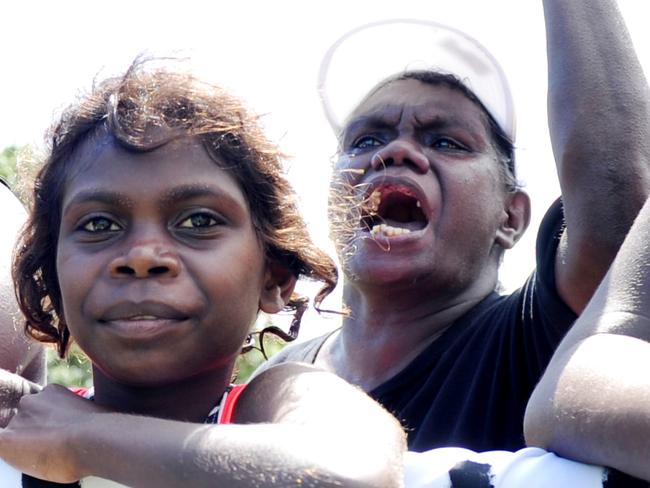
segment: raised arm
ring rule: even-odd
[[[568,305],[578,313],[584,308],[609,266],[650,190],[650,104],[648,87],[615,0],[544,0],[547,36],[549,83],[548,105],[550,133],[562,191],[567,227],[559,250],[556,271],[558,291]]]
[[[650,200],[643,208],[606,277],[584,312],[562,342],[529,402],[525,420],[526,439],[529,444],[550,449],[564,456],[590,463],[606,465],[650,481],[650,351]]]
[[[286,364],[271,369],[258,376],[245,390],[236,408],[238,424],[212,426],[101,412],[94,404],[70,394],[62,388],[48,387],[40,394],[26,397],[9,428],[0,434],[0,456],[18,468],[40,477],[66,482],[92,475],[113,480],[131,487],[186,487],[189,479],[193,487],[281,487],[294,486],[398,487],[402,485],[401,465],[404,441],[401,429],[395,420],[364,394],[334,376],[306,366]]]

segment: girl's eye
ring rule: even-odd
[[[216,218],[209,214],[205,213],[196,213],[186,218],[180,222],[179,227],[186,229],[191,229],[213,227],[219,223]]]
[[[111,232],[119,231],[121,228],[117,223],[106,217],[99,216],[91,218],[84,223],[81,227],[82,230],[92,233]]]
[[[379,138],[370,135],[366,135],[356,139],[351,146],[355,149],[366,149],[372,147],[377,147],[383,145],[383,142]]]

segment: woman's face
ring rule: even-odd
[[[198,141],[189,138],[179,139],[150,152],[131,152],[116,144],[110,135],[102,134],[85,141],[75,156],[62,199],[62,214],[57,254],[57,268],[64,314],[73,337],[90,358],[98,371],[111,381],[135,385],[161,385],[208,372],[232,368],[251,325],[255,320],[268,279],[263,250],[252,223],[248,203],[234,178],[212,160]]]
[[[470,286],[483,276],[490,281],[488,288],[495,286],[497,263],[495,249],[500,244],[500,226],[507,217],[506,198],[497,155],[491,142],[486,117],[478,106],[458,90],[442,85],[431,85],[411,79],[395,81],[374,92],[352,114],[342,133],[342,151],[335,168],[335,185],[343,181],[343,193],[348,188],[364,194],[366,201],[358,223],[351,222],[357,229],[341,247],[344,251],[354,246],[351,256],[341,256],[348,281],[393,287],[399,283],[412,288],[415,281],[428,282],[439,290],[457,292]],[[425,300],[431,295],[431,288],[421,287]]]

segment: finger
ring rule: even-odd
[[[3,428],[7,426],[17,411],[17,409],[13,408],[0,408],[0,428]]]
[[[26,395],[39,392],[42,388],[38,384],[34,383],[8,371],[0,369],[0,427],[5,427],[15,414],[21,398]]]
[[[23,377],[0,368],[0,389],[13,389],[24,394],[36,393],[42,390],[42,386],[38,384],[28,380]]]

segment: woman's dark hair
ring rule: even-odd
[[[14,257],[13,272],[18,302],[25,317],[25,331],[37,340],[56,344],[60,357],[66,353],[70,337],[63,310],[56,266],[56,258],[63,194],[75,153],[81,144],[101,130],[113,136],[116,142],[128,150],[138,152],[151,151],[181,137],[197,137],[217,165],[231,172],[239,184],[249,204],[253,222],[269,262],[276,262],[288,268],[295,276],[324,282],[315,299],[316,309],[337,284],[337,270],[331,258],[313,244],[298,209],[295,194],[283,173],[281,153],[265,136],[256,117],[247,112],[240,101],[218,86],[203,82],[185,70],[173,69],[175,61],[137,59],[122,77],[109,78],[97,84],[67,109],[49,131],[47,153],[34,185],[33,204],[27,224],[19,240]],[[308,300],[294,293],[285,309],[294,311],[295,317],[290,330],[283,338],[290,340],[297,336],[301,316]]]

